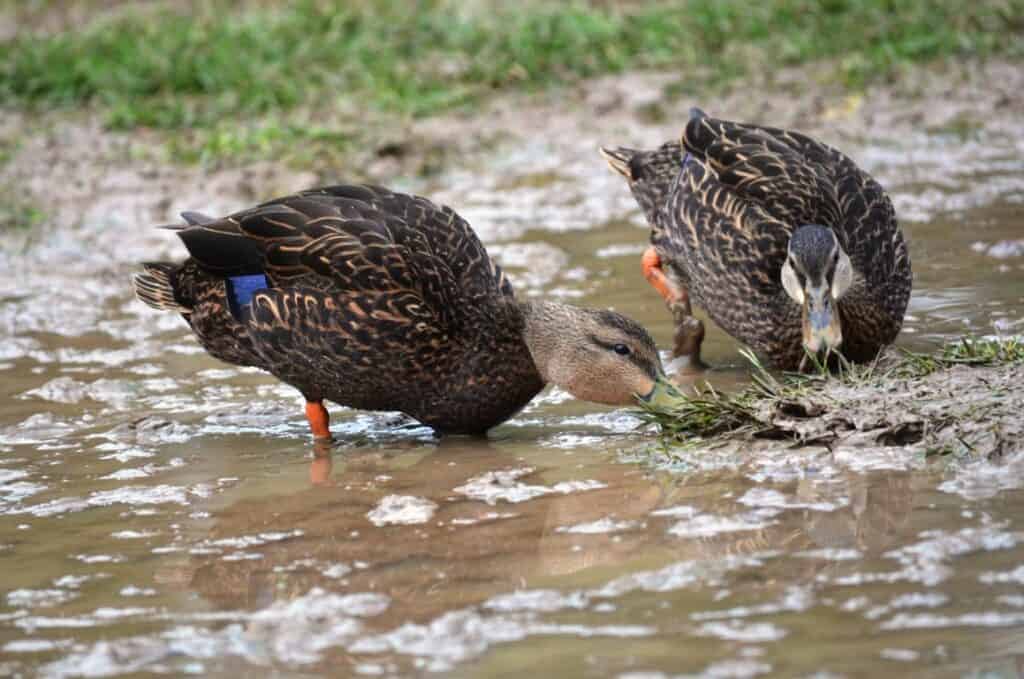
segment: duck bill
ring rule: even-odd
[[[658,409],[669,409],[687,399],[672,382],[664,375],[660,375],[655,382],[650,392],[645,395],[637,395],[637,399],[647,406]]]
[[[804,346],[812,353],[819,354],[825,351],[836,349],[841,345],[843,340],[840,322],[834,301],[828,291],[816,292],[808,290],[805,294],[806,299],[803,309],[803,336]]]

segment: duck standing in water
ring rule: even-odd
[[[787,370],[802,367],[807,357],[838,351],[851,361],[870,361],[899,334],[911,291],[912,275],[908,249],[891,203],[883,188],[844,154],[803,134],[774,128],[717,120],[694,108],[680,143],[670,142],[650,152],[618,147],[601,149],[610,166],[626,178],[651,227],[651,246],[642,257],[643,274],[665,299],[677,320],[676,354],[687,358],[691,367],[700,367],[700,347],[704,334],[703,323],[692,316],[691,301],[702,307],[714,322],[776,366]]]
[[[315,438],[330,439],[329,420],[323,399],[358,409],[401,411],[445,434],[481,434],[515,414],[548,383],[556,384],[580,399],[607,404],[666,401],[678,394],[666,379],[654,342],[644,328],[620,314],[551,302],[516,300],[509,282],[465,220],[453,211],[426,199],[373,186],[344,185],[315,189],[280,198],[219,219],[186,212],[183,225],[173,226],[191,255],[184,263],[147,263],[134,280],[137,297],[152,307],[181,313],[204,348],[214,357],[238,365],[259,367],[298,389],[306,399],[306,414]]]

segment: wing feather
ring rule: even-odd
[[[404,343],[423,340],[423,333],[446,335],[477,314],[486,313],[487,304],[512,294],[512,287],[465,220],[449,208],[422,198],[372,186],[340,185],[316,189],[270,201],[221,219],[194,222],[178,231],[199,267],[223,276],[265,273],[271,288],[255,295],[251,306],[256,332],[271,342],[275,332],[292,332],[293,348],[280,341],[280,354],[304,350],[309,355],[329,356],[317,353],[317,337],[349,331],[355,339],[369,329],[347,326],[372,323],[376,341],[400,351]]]

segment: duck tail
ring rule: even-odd
[[[144,272],[134,275],[133,281],[135,292],[138,298],[149,306],[156,309],[175,311],[185,314],[191,313],[192,308],[183,304],[176,292],[175,281],[179,266],[175,264],[162,262],[143,263]]]
[[[611,169],[618,173],[631,182],[634,178],[633,173],[632,160],[641,152],[637,150],[625,147],[620,147],[602,146],[598,150]]]

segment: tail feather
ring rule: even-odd
[[[609,147],[603,146],[599,148],[599,152],[608,164],[610,168],[630,181],[634,180],[632,164],[632,160],[641,152],[630,148],[622,147]]]
[[[134,276],[133,281],[136,294],[140,300],[155,309],[175,311],[186,314],[193,310],[181,302],[175,293],[174,274],[178,266],[174,264],[157,262],[143,263],[144,272]]]
[[[181,217],[185,220],[188,225],[192,226],[208,224],[215,222],[217,219],[200,212],[194,211],[184,211],[180,213]]]

